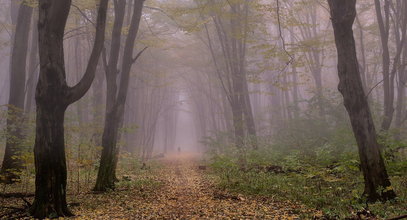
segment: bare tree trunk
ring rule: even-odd
[[[396,49],[396,54],[393,59],[392,66],[390,59],[389,38],[390,28],[390,5],[392,2],[388,0],[384,1],[384,17],[382,14],[381,6],[379,0],[375,0],[375,4],[376,12],[383,52],[382,57],[383,84],[384,92],[384,113],[383,120],[381,126],[381,130],[387,131],[391,126],[393,119],[394,112],[395,84],[395,78],[398,67],[400,60],[401,55],[404,48],[403,45],[406,39],[406,22],[403,21],[401,26],[401,39],[397,42]],[[404,10],[402,13],[405,14]]]
[[[248,132],[250,144],[254,150],[258,148],[257,137],[256,127],[252,108],[249,91],[248,87],[248,83],[246,78],[246,74],[242,77],[244,77],[243,87],[244,91],[243,95],[244,101],[244,112],[245,120]]]
[[[30,56],[29,60],[28,73],[29,75],[27,81],[27,87],[25,105],[25,112],[29,114],[32,110],[32,103],[35,102],[35,86],[38,80],[39,69],[38,56],[38,30],[36,26],[36,20],[38,20],[38,15],[36,12],[33,17],[32,28],[31,41]]]
[[[121,37],[124,20],[126,4],[126,1],[114,1],[115,18],[113,26],[109,60],[106,72],[106,82],[107,88],[106,101],[105,120],[104,129],[102,137],[102,145],[103,149],[97,181],[94,190],[97,191],[104,191],[109,188],[114,188],[114,183],[117,179],[114,171],[116,167],[112,166],[113,161],[115,161],[116,151],[116,145],[118,137],[118,129],[119,129],[117,121],[118,120],[115,116],[114,108],[117,91],[117,77],[119,73],[118,67],[118,63],[121,46]]]
[[[367,76],[368,72],[367,71],[366,56],[364,42],[364,34],[363,27],[360,21],[358,16],[356,16],[356,21],[358,26],[359,32],[359,40],[361,56],[360,56],[362,59],[360,67],[361,68],[360,73],[361,71],[361,76],[362,82],[365,92],[369,91],[368,90],[368,86],[367,81],[368,83]]]
[[[22,3],[18,11],[18,16],[16,26],[16,34],[14,34],[14,40],[11,58],[10,81],[10,89],[8,105],[7,132],[7,136],[5,153],[0,173],[4,177],[0,179],[1,180],[6,183],[12,183],[18,179],[19,177],[18,173],[23,166],[20,155],[21,151],[21,143],[23,138],[22,131],[24,113],[25,95],[26,68],[30,26],[30,20],[32,16],[33,8]]]
[[[366,96],[364,92],[357,59],[352,27],[356,14],[356,0],[328,0],[330,8],[331,16],[338,56],[338,75],[340,80],[338,88],[342,94],[344,99],[344,104],[348,112],[359,150],[359,155],[365,182],[365,193],[369,201],[372,202],[379,200],[386,200],[395,198],[395,193],[390,187],[391,185],[381,153],[379,145],[377,141],[375,127],[370,111]]]
[[[396,5],[395,14],[393,20],[395,28],[394,32],[396,45],[403,47],[402,55],[401,53],[400,58],[400,63],[402,64],[407,61],[407,50],[406,45],[403,41],[405,37],[405,32],[407,20],[407,2],[403,1],[397,1]],[[405,107],[405,95],[406,73],[406,65],[399,65],[397,68],[398,82],[397,86],[396,113],[395,123],[397,130],[395,136],[398,139],[400,139],[401,130],[403,122],[403,114]]]
[[[66,81],[63,41],[64,32],[70,9],[71,4],[71,0],[62,0],[57,2],[52,0],[39,0],[39,19],[38,23],[39,43],[40,65],[40,75],[36,91],[37,116],[36,121],[36,134],[34,150],[36,175],[35,186],[35,197],[30,212],[34,217],[42,219],[48,217],[71,216],[72,214],[67,205],[66,197],[67,174],[65,153],[64,130],[64,116],[67,107],[81,98],[87,92],[91,85],[94,78],[97,64],[103,47],[106,17],[108,4],[108,0],[101,0],[99,6],[96,28],[96,35],[94,44],[87,68],[83,77],[74,87],[68,87]]]
[[[133,13],[129,30],[129,33],[126,40],[123,53],[123,57],[119,90],[116,97],[114,93],[113,103],[108,104],[110,107],[106,113],[105,129],[102,140],[102,145],[103,149],[96,184],[94,188],[95,191],[105,191],[114,188],[114,183],[116,179],[116,173],[117,159],[119,150],[117,146],[118,135],[119,129],[122,125],[126,100],[130,79],[130,75],[131,67],[138,57],[133,58],[133,50],[141,19],[144,0],[135,0],[133,8]],[[114,78],[114,82],[116,82],[116,78]]]
[[[377,18],[379,26],[382,48],[383,51],[382,56],[382,70],[383,78],[384,100],[384,117],[381,125],[381,129],[386,130],[390,128],[394,110],[393,103],[391,95],[392,94],[391,89],[392,91],[390,80],[391,80],[390,73],[390,56],[388,43],[389,37],[389,31],[390,27],[389,22],[389,0],[384,1],[384,9],[385,15],[383,19],[380,3],[380,0],[375,0],[375,5]]]
[[[396,134],[396,138],[400,140],[400,135],[402,127],[403,124],[405,119],[403,117],[405,110],[405,87],[407,80],[407,75],[405,66],[403,66],[399,68],[398,72],[399,76],[399,80],[397,90],[397,98],[396,119],[396,127],[398,130]],[[407,48],[405,48],[404,51],[403,59],[403,63],[407,63]]]
[[[322,79],[322,69],[324,61],[324,48],[315,48],[311,47],[305,52],[305,56],[309,70],[311,71],[314,80],[315,86],[315,98],[317,107],[319,112],[319,116],[324,119],[325,115],[324,99]],[[310,7],[311,12],[307,14],[306,18],[306,23],[311,24],[308,26],[299,26],[299,29],[304,40],[310,40],[314,39],[318,37],[318,25],[317,21],[318,11],[316,5],[312,4]]]
[[[270,113],[271,119],[271,127],[272,133],[273,133],[280,128],[283,124],[282,105],[281,106],[282,101],[280,88],[275,87],[277,86],[271,85],[270,86],[270,92],[272,93],[271,100],[271,115]]]
[[[293,56],[294,62],[291,66],[292,66],[292,80],[293,88],[292,92],[293,102],[293,114],[295,119],[298,119],[300,110],[299,105],[299,101],[298,77],[297,67],[295,61],[295,56]],[[294,32],[292,31],[290,31],[290,40],[293,45],[295,43],[295,39]]]
[[[100,129],[104,120],[103,112],[102,107],[104,103],[104,94],[103,90],[104,78],[102,74],[96,74],[95,81],[93,84],[92,88],[93,94],[92,104],[93,110],[92,108],[93,113],[92,122],[93,120],[94,129],[92,137],[94,145],[96,146],[101,146],[102,133],[101,129]],[[95,71],[99,72],[103,71],[102,65],[99,64],[97,70]]]

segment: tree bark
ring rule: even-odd
[[[49,217],[71,216],[72,214],[67,206],[66,197],[67,172],[65,154],[64,131],[64,117],[66,109],[68,106],[82,97],[90,87],[95,75],[95,71],[103,46],[108,0],[101,0],[99,5],[95,41],[86,71],[84,76],[78,84],[73,87],[68,87],[66,81],[63,41],[65,27],[68,17],[72,0],[62,0],[58,1],[48,0],[39,0],[39,19],[38,24],[40,64],[40,75],[36,90],[37,117],[36,120],[36,134],[34,150],[36,176],[35,185],[35,197],[30,212],[33,217],[42,219]]]
[[[116,92],[112,100],[111,107],[107,110],[106,115],[105,129],[103,134],[102,143],[103,148],[97,180],[94,189],[96,191],[105,191],[108,189],[114,189],[114,183],[116,180],[116,173],[117,159],[119,151],[117,144],[119,133],[119,129],[122,125],[124,114],[125,105],[130,78],[130,73],[132,65],[138,57],[133,58],[133,52],[135,41],[137,35],[142,14],[142,11],[144,0],[134,0],[133,14],[132,17],[128,35],[125,44],[123,54],[123,59],[121,67],[121,74],[119,90],[116,96]],[[116,76],[114,80],[116,81]]]
[[[106,83],[107,87],[106,102],[105,120],[104,129],[102,136],[102,147],[103,147],[98,175],[94,191],[105,191],[108,189],[113,189],[117,178],[115,173],[116,167],[115,161],[117,152],[116,145],[118,138],[118,126],[117,109],[115,109],[115,105],[117,93],[117,78],[119,73],[118,64],[121,46],[121,36],[125,13],[126,5],[126,1],[114,1],[115,17],[112,33],[112,37],[108,65],[106,71]]]
[[[0,173],[2,182],[7,183],[12,183],[19,179],[18,173],[23,166],[23,162],[21,160],[21,143],[23,138],[22,131],[24,112],[25,94],[25,90],[26,72],[27,54],[29,38],[30,24],[30,20],[32,16],[33,8],[25,5],[23,1],[19,7],[15,33],[19,33],[14,35],[14,41],[11,58],[10,81],[10,89],[8,105],[7,132],[7,136],[5,153]]]
[[[387,200],[395,198],[395,193],[391,188],[391,184],[389,179],[377,140],[375,128],[370,110],[368,105],[367,98],[364,92],[356,54],[355,42],[352,28],[356,14],[356,0],[328,0],[334,32],[338,58],[338,74],[340,82],[338,88],[342,94],[344,99],[344,104],[347,110],[358,146],[360,160],[365,182],[365,189],[364,193],[370,203],[379,200]]]

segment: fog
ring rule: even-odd
[[[196,135],[192,110],[192,106],[189,101],[185,101],[180,103],[178,117],[176,128],[177,133],[175,143],[176,148],[180,148],[181,151],[192,152],[199,152],[199,144],[198,140],[200,139]],[[188,98],[186,93],[180,95],[180,100],[184,100]]]
[[[240,196],[248,192],[266,197],[275,191],[289,192],[287,198],[321,211],[327,220],[349,216],[347,206],[352,206],[351,213],[359,213],[354,203],[391,200],[398,196],[405,202],[407,189],[405,183],[406,172],[407,110],[406,99],[407,63],[407,2],[400,0],[373,1],[369,0],[339,0],[235,0],[121,0],[117,1],[99,0],[24,1],[2,0],[0,4],[0,142],[1,182],[5,186],[11,184],[10,190],[21,189],[35,194],[35,202],[31,203],[30,215],[39,218],[49,217],[52,209],[55,216],[70,216],[66,200],[66,187],[71,188],[106,192],[115,189],[118,180],[136,178],[158,179],[144,176],[143,169],[152,176],[155,162],[177,175],[167,178],[192,178],[194,182],[200,182],[196,169],[208,171],[223,189],[238,193],[236,200],[245,201]],[[342,203],[324,206],[300,197],[299,189],[309,189],[325,201],[334,195],[344,199]],[[294,188],[275,190],[271,186],[282,187],[281,179]],[[376,208],[374,216],[383,217],[383,207]],[[403,210],[406,203],[394,204],[393,210]],[[193,171],[185,171],[179,167],[190,167]],[[62,191],[52,192],[62,184]],[[406,214],[395,211],[389,215]],[[189,192],[175,186],[175,190]],[[285,177],[273,179],[277,174]],[[180,219],[188,215],[175,215]],[[5,216],[0,206],[0,216]],[[51,201],[42,200],[52,196]]]

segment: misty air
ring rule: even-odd
[[[407,0],[0,0],[0,219],[241,219],[388,220],[407,219]]]

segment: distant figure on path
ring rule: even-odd
[[[181,152],[181,148],[179,147],[178,146],[177,150],[180,155]]]

